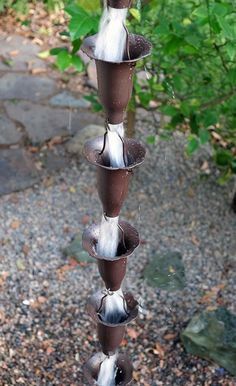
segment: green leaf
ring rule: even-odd
[[[161,110],[164,115],[171,116],[173,117],[175,115],[179,112],[178,109],[177,110],[174,106],[168,105],[164,106],[161,109]]]
[[[50,53],[50,51],[48,50],[44,51],[42,51],[37,54],[38,57],[42,59],[45,59],[49,57]]]
[[[235,173],[236,175],[236,158],[234,158],[231,163],[231,167],[234,174]]]
[[[217,19],[221,28],[222,28],[223,36],[228,39],[234,39],[235,36],[234,27],[229,24],[225,17],[217,16]]]
[[[218,15],[219,16],[225,16],[228,12],[228,7],[225,5],[227,4],[215,3],[212,9],[211,13],[214,14]]]
[[[232,172],[230,168],[228,168],[218,179],[217,181],[219,183],[217,184],[224,185],[229,181],[232,176]]]
[[[236,68],[231,68],[228,73],[228,75],[227,75],[231,83],[235,86],[236,82]]]
[[[75,17],[73,16],[78,16],[83,17],[88,16],[87,12],[81,7],[73,3],[69,4],[69,5],[65,7],[65,12],[69,14],[70,16]]]
[[[71,64],[71,56],[68,52],[68,51],[63,50],[58,54],[56,64],[60,71],[63,71],[67,69]]]
[[[155,28],[153,32],[155,32],[153,33],[161,36],[165,36],[168,35],[170,31],[168,23],[168,20],[161,20],[159,25],[156,27]]]
[[[208,11],[206,5],[202,5],[200,6],[193,11],[192,14],[194,16],[198,16],[196,17],[203,19],[204,17],[204,19],[208,17]]]
[[[165,46],[165,50],[166,54],[171,55],[171,54],[175,54],[179,49],[181,47],[184,45],[184,39],[181,38],[175,35],[172,35],[170,39],[166,44]]]
[[[85,11],[89,12],[94,11],[92,12],[97,11],[100,9],[100,0],[79,0],[80,5]]]
[[[199,132],[199,138],[202,145],[206,144],[210,139],[211,138],[210,134],[208,130],[201,129]]]
[[[226,47],[226,50],[229,57],[231,61],[233,61],[236,55],[236,45],[233,43],[228,43]]]
[[[139,10],[135,8],[130,8],[130,9],[129,11],[132,16],[139,22],[141,21],[141,15]]]
[[[199,147],[199,142],[198,138],[197,138],[194,136],[189,136],[188,141],[187,148],[186,146],[186,151],[189,156],[193,154]]]
[[[81,39],[77,39],[73,41],[72,44],[73,45],[72,54],[76,54],[79,50],[82,42]]]
[[[215,160],[218,166],[226,168],[224,167],[226,167],[230,166],[233,160],[233,157],[231,153],[227,150],[226,150],[221,149],[217,151],[215,155]]]
[[[88,15],[81,18],[82,17],[76,17],[78,16],[72,18],[69,25],[70,34],[72,41],[73,41],[81,37],[86,35],[92,30],[94,26],[94,22],[90,15]]]
[[[71,62],[72,64],[77,70],[78,71],[80,72],[83,71],[84,65],[83,67],[83,63],[80,57],[76,55],[72,55]]]
[[[84,99],[89,101],[91,102],[93,111],[98,112],[102,111],[103,109],[102,105],[100,104],[98,100],[98,96],[94,94],[92,94],[85,96]]]
[[[58,48],[53,48],[50,50],[50,54],[54,56],[58,55],[61,51],[67,51],[67,48],[63,47],[56,47]]]
[[[147,143],[153,145],[156,143],[156,136],[154,135],[149,135],[151,136],[147,136],[146,139]]]
[[[204,112],[200,118],[200,121],[202,121],[205,127],[210,127],[208,126],[215,125],[217,123],[219,118],[217,112],[208,110]]]

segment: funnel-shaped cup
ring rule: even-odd
[[[107,258],[98,254],[97,249],[98,238],[99,236],[100,225],[93,225],[86,229],[83,234],[83,247],[90,255],[98,260],[98,265],[101,276],[105,283],[106,288],[112,291],[116,291],[121,288],[121,284],[124,278],[126,271],[127,257],[131,255],[138,246],[139,244],[139,235],[136,229],[128,223],[124,221],[119,221],[120,231],[120,237],[117,254],[116,258]]]
[[[116,351],[120,344],[124,336],[125,330],[125,326],[136,318],[138,314],[138,302],[136,301],[131,293],[124,293],[124,297],[127,307],[127,318],[122,322],[117,324],[113,324],[105,322],[99,317],[98,313],[101,307],[104,297],[104,291],[100,291],[95,294],[88,300],[87,309],[88,313],[93,320],[97,325],[98,338],[102,348],[103,353],[106,355],[111,355]]]
[[[89,57],[95,59],[97,69],[98,87],[98,91],[101,102],[103,104],[108,122],[112,124],[118,124],[124,121],[124,113],[129,102],[132,93],[133,81],[132,79],[135,65],[137,61],[147,56],[151,53],[151,44],[143,37],[139,35],[130,34],[128,38],[127,45],[128,48],[123,61],[120,63],[114,63],[100,60],[94,55],[97,35],[90,36],[85,39],[81,48]],[[119,4],[126,2],[122,0]]]
[[[118,9],[129,8],[131,6],[132,0],[108,0],[107,3],[108,6],[114,8]]]
[[[119,215],[120,211],[128,192],[129,183],[132,171],[135,167],[143,163],[146,152],[145,148],[139,141],[132,139],[124,139],[124,148],[126,163],[126,167],[122,168],[112,168],[109,162],[109,158],[106,152],[101,153],[103,148],[104,138],[102,137],[98,137],[85,143],[84,150],[84,155],[89,162],[97,166],[97,186],[99,197],[102,203],[104,212],[107,217],[116,217]]]
[[[131,382],[132,378],[133,366],[127,355],[118,354],[116,362],[117,370],[115,381],[115,385],[123,386],[127,385]],[[84,364],[83,371],[85,376],[87,381],[88,381],[89,385],[96,385],[97,383],[100,368],[101,364],[104,359],[104,353],[97,353]]]

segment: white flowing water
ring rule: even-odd
[[[126,320],[128,316],[125,310],[126,305],[122,289],[118,289],[120,290],[112,292],[105,297],[104,301],[104,305],[100,313],[100,317],[101,317],[103,321],[112,324],[116,324],[121,323]]]
[[[107,133],[106,150],[108,154],[110,161],[110,163],[111,167],[116,168],[121,168],[125,167],[124,156],[124,152],[122,139],[124,135],[124,127],[122,122],[121,124],[113,125],[109,124],[109,129]]]
[[[108,258],[112,258],[116,257],[119,241],[119,229],[118,225],[119,217],[109,218],[111,217],[106,217],[102,216],[102,219],[99,234],[97,248],[97,253],[101,256],[107,257]]]
[[[115,62],[121,62],[123,59],[126,46],[127,36],[126,31],[124,27],[127,14],[128,10],[127,8],[121,9],[117,9],[109,7],[105,5],[102,17],[100,23],[98,35],[96,41],[95,50],[95,54],[96,58],[106,61]]]
[[[96,382],[98,386],[115,386],[116,384],[115,379],[117,371],[116,362],[117,358],[117,354],[116,354],[109,357],[107,355],[103,361],[100,367],[100,369],[97,382]]]

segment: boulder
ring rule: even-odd
[[[66,145],[66,150],[72,155],[82,156],[83,155],[83,151],[84,143],[88,140],[95,137],[104,135],[106,129],[102,126],[96,125],[91,124],[86,126],[81,130],[77,132],[77,133]]]
[[[232,314],[226,309],[222,307],[212,311],[204,311],[195,315],[181,335],[184,346],[187,352],[191,354],[214,362],[229,371],[231,374],[236,375],[236,315]]]

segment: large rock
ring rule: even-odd
[[[150,261],[147,265],[144,271],[144,276],[147,280],[147,281],[151,286],[170,291],[180,290],[185,287],[185,271],[183,263],[181,254],[178,252],[173,252],[171,251],[164,254],[160,254],[154,255]]]
[[[103,121],[100,117],[90,112],[84,111],[72,112],[67,109],[53,108],[51,107],[33,104],[25,101],[16,103],[10,102],[6,102],[4,105],[10,118],[11,118],[21,123],[25,128],[28,134],[30,141],[35,144],[42,143],[56,136],[66,136],[75,133],[90,122]]]
[[[52,97],[49,102],[52,106],[60,107],[77,108],[89,108],[91,105],[91,103],[83,98],[77,98],[67,91],[64,91]]]
[[[94,125],[89,125],[85,127],[74,136],[66,145],[66,149],[69,153],[73,155],[82,156],[83,152],[84,143],[88,140],[96,137],[104,135],[105,131],[104,126]]]
[[[220,308],[214,311],[205,311],[194,316],[187,327],[182,334],[182,341],[188,353],[213,361],[227,370],[234,375],[236,375],[236,315],[234,315],[224,308]]]
[[[31,186],[39,180],[39,176],[36,169],[34,164],[27,152],[21,149],[9,149],[5,150],[0,150],[0,195],[8,194],[9,193],[22,190]]]
[[[96,66],[94,61],[90,61],[87,67],[88,80],[88,84],[92,87],[96,89],[98,88],[97,75]]]
[[[3,145],[7,146],[11,145],[16,144],[20,141],[21,137],[21,135],[19,131],[17,131],[15,124],[10,120],[7,117],[0,115],[0,146]]]
[[[29,75],[20,75],[16,73],[9,73],[0,78],[0,100],[8,100],[6,99],[15,100],[28,100],[33,102],[38,101],[51,95],[56,91],[56,84],[54,80],[44,77],[35,76]]]
[[[18,35],[6,35],[6,37],[1,38],[0,51],[0,56],[4,59],[1,61],[0,59],[0,70],[9,72],[10,71],[25,71],[29,69],[40,68],[46,68],[46,64],[44,61],[37,57],[37,55],[41,49],[41,48],[30,40]]]

